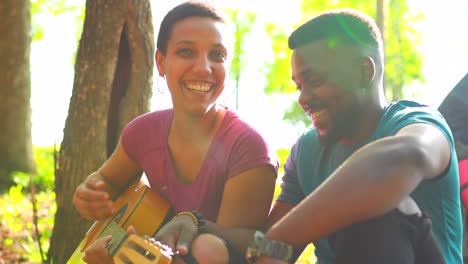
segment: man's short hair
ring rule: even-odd
[[[295,49],[314,41],[321,40],[328,40],[329,47],[340,46],[358,46],[376,49],[380,52],[383,49],[382,38],[378,27],[373,19],[367,15],[354,9],[335,9],[324,12],[305,23],[295,30],[290,36],[288,40],[289,49]]]

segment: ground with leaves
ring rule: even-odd
[[[0,264],[17,264],[19,263],[38,264],[42,263],[40,252],[35,233],[35,228],[33,220],[33,209],[31,201],[31,195],[25,194],[21,188],[12,188],[9,193],[0,195],[0,242]],[[56,209],[55,202],[55,194],[46,191],[35,196],[37,208],[38,224],[39,232],[41,236],[41,246],[43,251],[47,252],[49,245],[49,241],[53,226],[53,218]],[[304,252],[297,263],[306,264],[311,264],[315,263],[315,258],[313,254],[313,247],[309,246]]]
[[[30,195],[23,192],[22,187],[12,187],[9,192],[0,196],[0,242],[0,264],[21,263],[42,263],[43,259],[41,256],[33,216],[33,208]],[[37,225],[40,238],[42,251],[46,252],[49,246],[49,241],[53,226],[53,218],[56,209],[54,193],[48,192],[44,192],[35,196],[37,212]],[[43,256],[45,260],[45,254]]]

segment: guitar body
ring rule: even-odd
[[[114,236],[112,229],[116,225],[125,231],[130,226],[134,226],[138,234],[151,236],[155,234],[163,224],[173,217],[174,214],[168,202],[157,193],[153,191],[147,186],[141,182],[129,188],[118,198],[114,201],[114,208],[116,213],[109,219],[105,221],[95,221],[67,263],[70,264],[81,263],[85,263],[82,259],[85,250],[97,239],[106,235],[111,234]]]

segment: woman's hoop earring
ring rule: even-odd
[[[160,75],[159,74],[156,80],[156,86],[158,90],[159,93],[162,94],[165,92],[165,89],[167,85],[167,83],[165,75],[162,76]],[[161,87],[163,84],[161,84],[161,79],[163,80],[164,85],[161,89]]]

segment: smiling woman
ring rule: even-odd
[[[189,1],[178,5],[169,11],[162,21],[157,41],[156,62],[159,75],[165,77],[172,101],[172,108],[153,111],[137,117],[125,126],[115,151],[101,167],[76,188],[73,201],[77,210],[83,217],[94,220],[104,220],[112,215],[112,198],[129,187],[144,172],[152,191],[158,192],[174,209],[176,216],[161,227],[153,237],[178,253],[172,257],[195,258],[204,263],[242,263],[250,229],[262,229],[272,201],[278,167],[277,157],[258,131],[245,122],[233,111],[218,101],[225,87],[233,54],[233,34],[223,13],[213,5],[206,2]],[[111,242],[111,238],[105,237],[97,240],[85,250],[85,258],[88,263],[111,263],[112,259],[105,246]],[[233,234],[230,228],[240,228],[243,232]]]
[[[158,71],[160,76],[165,76],[168,81],[168,85],[172,98],[173,108],[178,109],[187,108],[188,111],[194,111],[193,115],[200,115],[205,114],[206,109],[213,107],[217,99],[223,92],[233,53],[232,45],[233,33],[227,30],[226,25],[220,22],[214,23],[208,18],[190,17],[169,28],[169,32],[174,32],[167,43],[161,43],[158,40],[158,49],[156,53],[156,59]],[[165,36],[168,32],[160,30],[160,37]]]

